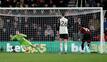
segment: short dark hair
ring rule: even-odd
[[[84,24],[83,23],[82,27],[88,28],[88,25]]]
[[[63,14],[62,12],[62,16],[65,16],[64,12]]]

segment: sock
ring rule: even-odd
[[[65,42],[64,45],[65,52],[67,52],[67,42]]]
[[[83,41],[81,46],[82,50],[84,50],[84,43]]]
[[[90,43],[89,42],[87,43],[89,48],[90,48]]]
[[[61,41],[60,46],[60,52],[63,52],[63,43]]]

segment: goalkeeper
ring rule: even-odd
[[[31,42],[24,38],[28,36],[27,35],[19,33],[19,31],[16,31],[16,35],[10,35],[11,39],[11,40],[15,40],[14,39],[20,42],[20,44],[25,51],[25,53],[31,53],[29,52],[34,53],[35,51],[35,47]]]

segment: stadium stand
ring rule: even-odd
[[[106,5],[107,1],[105,0],[0,0],[0,6],[3,7],[104,7],[104,9],[107,9]]]
[[[44,12],[36,10],[37,11],[33,10],[27,10],[29,11],[23,10],[1,10],[0,12],[3,14],[8,14],[6,15],[1,15],[0,18],[0,40],[3,41],[9,41],[10,39],[10,35],[16,34],[14,33],[18,30],[22,33],[27,34],[29,39],[35,41],[33,40],[42,41],[48,41],[46,40],[52,41],[57,39],[55,37],[56,33],[56,24],[59,18],[60,17],[56,16],[50,17],[50,16],[54,15],[58,14],[57,15],[61,13],[57,10],[55,12],[53,11],[47,10]],[[93,33],[96,33],[94,35],[92,40],[95,41],[100,41],[97,39],[93,39],[95,38],[94,36],[101,34],[98,32],[100,32],[99,29],[100,28],[99,21],[100,16],[99,15],[98,17],[99,13],[94,13],[96,14],[88,14],[73,16],[67,16],[68,19],[71,26],[69,28],[69,35],[72,40],[78,41],[79,37],[78,38],[79,31],[79,27],[85,24],[86,26],[87,24],[92,32],[93,30]],[[40,17],[36,17],[32,15],[36,15],[35,14],[39,16]],[[17,14],[21,15],[23,17],[19,17]],[[29,15],[29,17],[23,16],[25,15]],[[45,16],[47,15],[48,17],[43,17],[45,14]],[[93,26],[94,26],[94,29],[90,27]],[[89,11],[91,10],[87,10],[85,11]],[[95,22],[92,20],[96,20]],[[73,11],[72,9],[71,13]],[[15,16],[16,14],[17,16],[17,17]],[[95,23],[97,24],[92,24]],[[42,18],[41,16],[42,14]],[[69,14],[69,11],[68,12]],[[31,16],[33,17],[30,17]],[[78,36],[75,36],[76,35]]]
[[[0,0],[0,7],[103,7],[104,9],[107,9],[106,5],[107,1],[106,0]],[[6,30],[9,31],[9,30],[6,29],[10,29],[11,26],[12,26],[12,24],[15,25],[14,27],[11,28],[15,28],[13,31],[16,30],[16,26],[19,22],[14,22],[14,23],[11,23],[11,21],[10,20],[15,19],[10,17],[8,17],[6,19],[9,19],[9,20],[7,20],[7,22],[0,21],[0,28],[3,27],[3,29],[0,29],[0,32],[2,33],[2,30],[4,34],[1,35],[4,35],[2,36],[3,38],[0,38],[1,39],[3,40],[4,38],[9,39],[8,37],[10,35],[9,32],[4,33]],[[25,23],[25,27],[26,29],[23,29],[23,30],[29,29],[29,25],[28,25],[30,22],[21,22],[21,23]],[[7,11],[4,11],[4,13],[9,13],[9,14],[12,13],[13,14],[13,13],[18,13],[18,11],[15,12],[9,11],[7,10]],[[33,24],[36,28],[38,25],[36,23],[35,24]],[[43,32],[41,29],[41,26],[40,29],[37,30],[37,31],[42,31]],[[26,12],[21,12],[21,14],[27,13]],[[6,26],[3,26],[3,24],[2,23],[5,23]],[[0,20],[2,20],[2,19],[5,20],[5,19],[2,18],[0,18]],[[28,20],[31,20],[32,18],[28,18]],[[24,21],[26,18],[22,18]],[[52,37],[52,40],[54,39],[54,37]],[[105,26],[106,26],[106,22],[105,22]],[[3,37],[5,35],[5,36],[7,36],[7,37]],[[32,11],[29,11],[29,12],[32,12]],[[36,32],[40,34],[39,32]],[[44,37],[46,34],[44,34]],[[43,37],[40,37],[39,39]],[[33,11],[34,13],[35,11]],[[33,39],[32,37],[31,39]],[[28,32],[25,32],[28,33]],[[32,36],[32,35],[29,35]],[[6,26],[8,26],[6,27]],[[3,13],[3,12],[2,12]],[[17,19],[17,18],[16,19]],[[8,25],[9,25],[9,26]],[[24,26],[23,26],[24,27]],[[5,27],[5,28],[4,28]],[[26,27],[27,27],[27,28]],[[105,30],[106,31],[106,30]],[[54,31],[53,31],[54,32]],[[8,33],[8,34],[7,33]]]
[[[69,0],[64,1],[66,0],[1,0],[0,3],[1,7],[46,7],[44,6],[51,7],[55,7],[53,6],[60,7],[66,7],[68,4]]]

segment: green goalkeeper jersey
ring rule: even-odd
[[[19,41],[22,46],[31,46],[32,45],[31,42],[24,38],[28,36],[24,34],[17,34],[11,37],[12,41],[13,40],[15,39]]]

